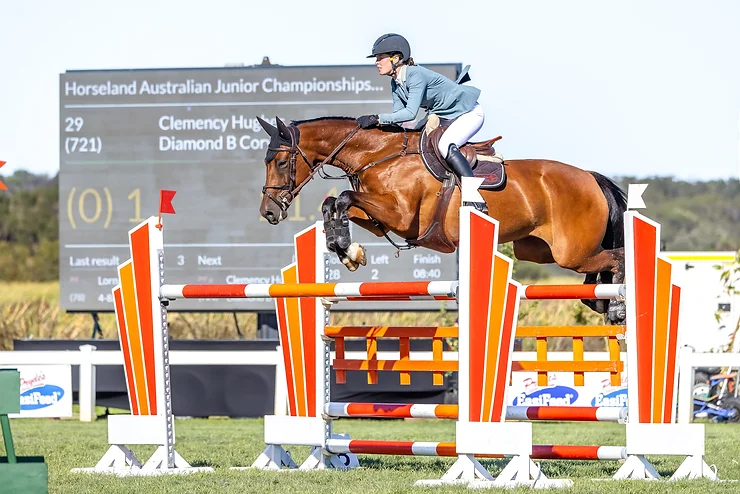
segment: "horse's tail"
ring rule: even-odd
[[[623,214],[627,209],[626,193],[612,180],[596,172],[589,172],[596,180],[606,199],[609,207],[609,218],[606,231],[601,246],[605,249],[611,249],[624,247],[624,227]]]

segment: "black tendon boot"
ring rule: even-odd
[[[470,165],[466,158],[462,154],[457,146],[453,143],[449,145],[446,161],[454,173],[459,177],[462,183],[462,177],[473,177],[474,175]],[[485,202],[473,202],[464,204],[465,205],[471,205],[484,214],[488,214],[488,209]]]

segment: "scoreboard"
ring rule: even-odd
[[[112,289],[117,283],[117,265],[129,258],[127,231],[157,211],[160,188],[178,191],[173,203],[177,215],[164,215],[166,283],[280,283],[280,269],[293,261],[293,235],[321,218],[320,206],[324,198],[350,187],[346,180],[314,180],[303,189],[290,208],[288,218],[274,227],[261,218],[258,210],[265,178],[264,156],[270,139],[257,123],[258,116],[274,125],[277,116],[285,122],[328,116],[356,116],[391,111],[390,83],[372,66],[261,66],[216,68],[89,71],[69,71],[60,75],[60,266],[61,307],[69,311],[113,311]],[[352,236],[367,247],[368,264],[351,274],[332,253],[331,282],[453,280],[457,274],[456,254],[442,254],[419,248],[399,253],[387,241],[354,226]],[[172,301],[169,309],[204,311],[274,311],[274,302],[267,299],[192,300]],[[338,303],[337,310],[437,310],[448,301],[389,302]],[[459,63],[427,66],[454,80],[460,69]],[[342,173],[327,166],[328,172]]]

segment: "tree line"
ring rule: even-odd
[[[643,197],[648,208],[641,212],[662,224],[663,250],[714,251],[734,251],[740,249],[740,181],[736,179],[690,182],[678,180],[670,177],[619,177],[614,179],[626,192],[628,183],[649,183]],[[58,279],[59,256],[59,185],[58,175],[52,178],[18,170],[13,176],[0,178],[8,185],[8,191],[0,191],[0,281],[52,281]]]

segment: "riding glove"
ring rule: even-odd
[[[357,122],[363,129],[367,129],[378,125],[379,118],[378,115],[365,115],[357,118]]]

